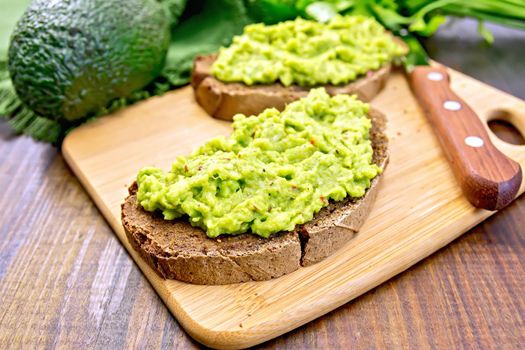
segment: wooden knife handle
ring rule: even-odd
[[[493,145],[482,122],[471,108],[451,90],[449,76],[446,70],[440,67],[418,66],[409,75],[410,84],[414,93],[435,131],[457,179],[467,199],[476,207],[491,210],[498,210],[509,204],[515,197],[520,187],[522,179],[522,172],[519,164],[506,156]]]

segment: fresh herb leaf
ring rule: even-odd
[[[336,15],[338,14],[336,7],[331,3],[318,1],[310,4],[305,8],[305,11],[308,16],[317,21],[323,23],[327,22]]]
[[[494,41],[494,37],[492,33],[487,29],[482,20],[479,20],[478,23],[478,30],[479,34],[483,37],[488,44],[492,45]]]
[[[416,66],[421,65],[428,65],[428,56],[426,52],[417,38],[411,34],[406,34],[403,32],[402,38],[409,47],[409,53],[404,57],[403,62],[404,65],[407,70],[410,71]]]
[[[293,19],[299,15],[295,0],[247,0],[246,2],[248,15],[255,22],[263,22],[267,24],[274,24],[281,21]]]

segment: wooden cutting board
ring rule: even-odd
[[[391,139],[391,158],[378,199],[365,225],[354,239],[333,255],[322,262],[274,280],[222,286],[198,286],[159,278],[129,245],[120,222],[120,205],[127,194],[127,188],[141,166],[152,165],[168,169],[175,156],[187,154],[211,137],[231,132],[229,123],[211,118],[194,102],[191,88],[187,87],[141,103],[78,128],[67,137],[63,145],[63,155],[126,248],[177,319],[192,337],[208,346],[222,348],[238,348],[257,344],[289,331],[330,311],[384,282],[444,246],[493,213],[473,208],[463,197],[430,127],[410,91],[402,72],[394,72],[385,89],[372,103],[389,117],[388,133]],[[451,75],[453,89],[485,120],[496,118],[509,120],[525,135],[525,102],[452,70]],[[502,151],[520,163],[525,171],[525,147],[506,144],[489,131],[494,142]],[[525,190],[522,183],[520,194]]]

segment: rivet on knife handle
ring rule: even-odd
[[[519,164],[506,156],[493,145],[484,126],[473,110],[451,90],[447,71],[441,67],[417,66],[410,74],[410,82],[413,91],[434,129],[456,177],[467,199],[476,207],[491,210],[498,210],[509,204],[515,197],[520,187],[522,179],[522,172]]]

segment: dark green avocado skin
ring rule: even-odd
[[[20,99],[36,113],[53,120],[77,120],[105,106],[114,98],[127,96],[134,91],[143,87],[159,74],[163,66],[170,39],[170,26],[168,10],[155,0],[34,0],[18,22],[12,35],[8,55],[8,67],[13,84]]]

